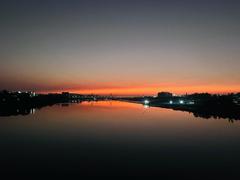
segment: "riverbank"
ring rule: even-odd
[[[240,107],[238,106],[223,106],[219,105],[213,106],[204,105],[190,104],[173,104],[161,103],[157,101],[152,100],[154,101],[149,100],[148,104],[144,102],[144,99],[140,99],[142,100],[120,100],[122,101],[131,103],[135,103],[149,106],[150,107],[156,107],[170,109],[179,111],[183,111],[191,113],[196,117],[201,117],[209,119],[211,117],[219,119],[220,118],[228,119],[230,121],[236,120],[240,120]]]

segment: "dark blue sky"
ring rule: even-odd
[[[144,92],[150,94],[158,90],[170,90],[181,93],[187,91],[216,91],[223,92],[240,90],[240,75],[238,71],[240,64],[240,10],[240,1],[226,0],[164,0],[144,0],[111,0],[79,1],[73,0],[63,1],[59,0],[45,1],[28,0],[14,1],[0,1],[0,20],[1,24],[0,35],[0,67],[1,75],[0,80],[1,88],[14,89],[33,89],[39,91],[56,91],[64,89],[87,92],[129,92],[133,93]]]

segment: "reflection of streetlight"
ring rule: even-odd
[[[31,110],[30,108],[30,114],[35,114],[35,110],[36,111],[33,107]]]
[[[144,104],[147,104],[145,105],[149,104],[149,100],[144,100]]]
[[[144,107],[146,109],[150,108],[148,107],[150,106],[145,104]]]

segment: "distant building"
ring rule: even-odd
[[[66,97],[70,97],[70,93],[68,92],[62,92],[62,96]]]
[[[83,98],[83,95],[79,94],[75,94],[71,93],[69,95],[71,99],[76,99]]]
[[[158,94],[158,98],[170,98],[174,95],[172,93],[168,92],[159,92]]]
[[[240,105],[240,93],[238,93],[234,95],[233,98],[233,103],[237,105]]]
[[[79,94],[77,94],[66,92],[62,92],[62,96],[66,98],[74,99],[78,99],[83,98],[83,95]]]
[[[69,92],[62,92],[62,95],[69,95]]]
[[[26,92],[28,93],[30,97],[35,97],[36,95],[36,93],[32,91],[28,91],[30,92]]]

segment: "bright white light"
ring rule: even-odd
[[[30,110],[31,115],[32,114],[35,114],[35,110],[36,111],[34,108]]]
[[[144,100],[144,104],[149,104],[149,100]]]
[[[179,101],[180,104],[184,104],[184,101],[182,100]]]
[[[173,101],[171,100],[168,102],[171,104],[173,104]]]

